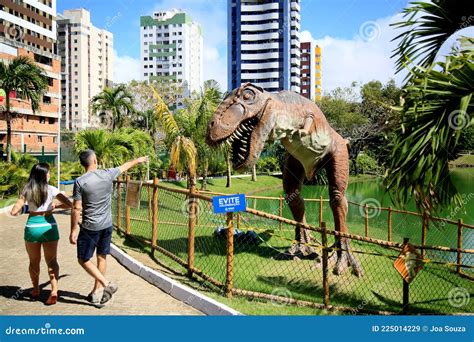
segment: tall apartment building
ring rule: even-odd
[[[300,45],[299,41],[300,23],[300,5],[298,0],[228,0],[228,89],[233,89],[248,81],[258,85],[269,91],[273,92],[286,89],[300,92]]]
[[[196,91],[200,91],[203,81],[203,42],[201,24],[194,22],[190,16],[181,10],[176,9],[165,11],[155,12],[153,16],[140,16],[141,65],[141,74],[143,80],[161,82],[168,82],[170,81],[185,84],[187,96],[191,92]]]
[[[322,92],[321,57],[321,47],[312,41],[301,42],[301,95],[302,95],[312,100],[320,100]]]
[[[18,56],[28,56],[38,64],[43,70],[48,82],[48,88],[42,99],[38,110],[34,113],[28,100],[14,97],[11,101],[11,110],[17,113],[18,117],[12,122],[12,150],[18,152],[25,152],[37,156],[39,160],[51,162],[55,160],[58,152],[60,105],[60,58],[55,52],[56,30],[56,0],[0,0],[0,59],[7,62]],[[1,109],[0,111],[0,155],[4,156],[6,148],[6,122]],[[0,107],[4,106],[4,103],[0,103]],[[10,95],[15,96],[15,92]]]
[[[61,56],[62,90],[62,117],[61,124],[62,128],[75,131],[90,127],[92,116],[90,104],[91,98],[101,92],[104,87],[112,85],[113,77],[113,36],[110,32],[95,27],[90,20],[90,13],[84,9],[65,10],[63,14],[58,14],[58,52]]]

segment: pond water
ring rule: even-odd
[[[474,169],[456,169],[452,171],[452,178],[464,200],[464,206],[439,211],[435,216],[446,218],[456,221],[461,218],[466,224],[474,224]],[[392,202],[389,195],[385,192],[381,179],[372,179],[368,180],[350,183],[346,195],[348,200],[359,203],[365,203],[369,205],[396,208]],[[392,213],[392,241],[402,242],[404,237],[410,238],[410,243],[421,244],[422,219],[416,216],[398,213]],[[442,245],[457,248],[457,225],[430,221],[426,239],[427,245]],[[388,211],[369,210],[369,237],[388,240]],[[350,232],[361,235],[365,235],[365,208],[349,204],[348,225]],[[321,196],[328,199],[328,186],[304,186],[301,193],[305,199],[317,199]],[[250,198],[248,206],[278,214],[279,208],[278,201],[261,200],[257,198],[257,203]],[[306,216],[309,223],[315,224],[319,223],[319,202],[306,201]],[[474,248],[474,229],[463,228],[463,248]],[[329,203],[325,202],[323,208],[323,219],[329,227],[333,227],[333,221]],[[281,188],[258,193],[258,195],[279,196],[283,194]],[[283,207],[283,217],[293,218],[286,203]],[[405,209],[411,211],[416,211],[415,205],[411,202]],[[471,258],[471,265],[474,261],[474,257]]]

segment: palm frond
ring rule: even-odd
[[[156,90],[150,85],[150,89],[153,95],[157,102],[155,106],[155,112],[157,117],[159,121],[162,125],[165,131],[166,135],[173,139],[178,135],[180,131],[175,119],[172,114],[169,110],[168,107],[163,100]]]
[[[455,1],[443,0],[433,0],[429,2],[412,2],[410,7],[403,10],[403,16],[406,20],[392,24],[394,27],[406,30],[392,40],[399,40],[398,46],[394,51],[392,57],[396,57],[396,71],[399,72],[407,66],[414,65],[418,65],[427,68],[432,64],[436,57],[437,53],[450,36],[457,31],[463,28],[474,25],[474,21],[470,19],[474,14],[467,9],[472,8],[472,1],[468,0],[459,0]]]
[[[386,180],[387,188],[393,192],[396,202],[405,205],[413,195],[419,208],[423,211],[431,211],[439,207],[455,204],[459,204],[460,197],[449,175],[448,161],[455,158],[454,152],[460,135],[463,129],[474,123],[472,115],[474,108],[473,94],[474,90],[474,66],[473,53],[461,53],[448,57],[446,63],[439,62],[429,68],[418,67],[412,71],[413,77],[404,90],[405,96],[405,103],[400,109],[403,113],[403,120],[396,139]]]

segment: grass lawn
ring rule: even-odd
[[[226,185],[226,177],[209,179],[208,178],[207,187],[208,191],[224,193],[229,193],[227,194],[236,193],[255,194],[270,189],[282,189],[282,181],[281,177],[277,176],[259,175],[257,178],[257,182],[252,182],[249,176],[236,177],[232,178],[231,187],[227,188]],[[350,176],[350,182],[352,183],[365,181],[376,178],[376,176],[370,175],[360,175],[356,176]],[[186,188],[186,181],[181,181],[177,182],[162,182],[169,187]],[[198,181],[197,187],[200,189],[202,181]]]
[[[464,165],[464,166],[468,165],[472,167],[474,167],[474,155],[463,155],[451,162],[449,163],[454,166],[459,166]]]
[[[234,272],[234,287],[237,288],[322,303],[322,273],[312,260],[276,260],[272,258],[289,247],[294,236],[293,228],[268,219],[242,213],[239,227],[242,231],[255,230],[258,234],[256,239],[241,237],[235,239]],[[330,275],[331,304],[355,308],[392,311],[397,312],[401,310],[402,292],[402,279],[392,265],[393,259],[400,252],[364,242],[352,241],[352,249],[362,253],[353,253],[361,263],[364,270],[364,277],[358,278],[348,272],[340,276]],[[415,312],[428,313],[473,312],[474,302],[458,309],[449,305],[449,292],[454,286],[472,289],[472,282],[459,277],[449,267],[428,263],[410,286],[411,309]],[[195,267],[221,282],[225,282],[226,262],[226,239],[213,235],[216,228],[225,226],[225,216],[212,214],[210,203],[199,200],[200,214],[196,229],[195,244]],[[187,203],[184,195],[160,189],[159,193],[158,228],[158,245],[172,252],[183,260],[187,259]],[[254,314],[291,314],[295,313],[314,314],[318,311],[311,308],[302,308],[274,305],[270,301],[257,306],[256,302],[237,297],[231,300],[224,298],[217,293],[211,293],[211,296],[245,313]],[[147,239],[151,238],[151,222],[148,211],[147,194],[145,189],[142,193],[141,209],[131,209],[131,229],[133,235]],[[256,189],[255,184],[246,179],[235,180],[230,192],[243,192]],[[447,253],[428,253],[428,258],[438,260],[453,261],[455,255]],[[260,176],[257,184],[264,188],[281,181],[277,178]],[[373,226],[369,229],[371,236],[383,238],[386,236],[386,227]],[[220,192],[225,188],[225,179],[215,179],[208,189]],[[185,270],[175,262],[158,253],[160,261],[181,272]],[[353,233],[363,235],[364,229],[363,223],[353,222],[349,224]],[[259,201],[255,203],[257,209],[273,212],[274,208],[264,201]],[[399,241],[410,232],[402,231],[393,231],[394,240]],[[418,244],[419,232],[412,232],[411,240]],[[291,217],[286,205],[283,216]],[[309,223],[315,223],[316,217],[308,217]],[[121,224],[123,228],[126,222],[122,216]],[[332,221],[328,219],[328,227],[332,227]],[[319,234],[313,234],[316,239],[320,240]]]

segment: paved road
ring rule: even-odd
[[[27,218],[25,215],[15,218],[0,213],[0,315],[7,315],[153,315],[202,315],[199,311],[175,299],[139,277],[129,272],[112,257],[108,257],[108,277],[119,285],[119,290],[114,297],[111,303],[105,307],[99,309],[89,304],[85,298],[92,287],[92,280],[77,263],[75,247],[69,244],[68,237],[70,216],[61,214],[55,215],[60,229],[61,238],[59,243],[58,260],[60,265],[59,300],[55,306],[46,306],[42,303],[49,297],[49,281],[44,261],[41,265],[40,283],[44,286],[41,298],[37,301],[32,301],[28,298],[27,294],[31,288],[28,272],[28,258],[24,247],[23,228]]]

